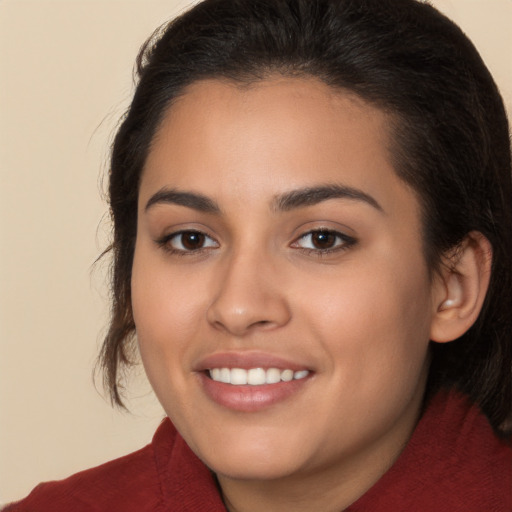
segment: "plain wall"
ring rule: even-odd
[[[152,30],[191,3],[183,0],[0,0],[0,504],[23,496],[40,481],[61,478],[146,445],[164,414],[141,376],[132,389],[132,415],[112,410],[95,388],[91,379],[94,363],[108,317],[107,265],[101,263],[92,269],[93,262],[107,244],[109,227],[106,206],[100,194],[112,132],[132,93],[132,69],[137,50]],[[512,0],[439,0],[432,3],[456,20],[473,40],[495,76],[511,112],[512,101]]]

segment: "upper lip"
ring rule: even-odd
[[[239,368],[243,369],[260,368],[267,368],[290,369],[294,371],[305,370],[311,370],[308,366],[302,363],[275,355],[266,353],[254,352],[223,352],[211,354],[201,359],[196,367],[196,371],[204,371],[213,368]]]

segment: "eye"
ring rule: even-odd
[[[299,248],[309,251],[313,251],[322,253],[326,253],[345,249],[356,243],[355,239],[343,233],[331,230],[323,229],[309,231],[299,238],[291,246]]]
[[[218,243],[213,239],[201,231],[189,230],[185,230],[168,235],[158,242],[161,245],[172,252],[179,253],[195,252],[204,249],[214,247],[218,247]]]

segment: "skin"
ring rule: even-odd
[[[371,487],[397,458],[409,438],[420,413],[428,366],[428,344],[447,290],[442,280],[431,279],[423,256],[419,204],[414,192],[397,177],[390,163],[388,116],[350,93],[336,91],[313,79],[275,77],[244,87],[218,80],[196,82],[171,106],[156,135],[141,180],[136,243],[132,279],[133,310],[141,356],[151,383],[165,410],[193,451],[216,473],[229,511],[340,511]],[[311,370],[308,378],[296,393],[267,407],[250,412],[234,410],[219,404],[205,393],[198,366],[204,358],[217,353],[270,354]],[[359,197],[332,197],[306,204],[281,204],[275,199],[296,190],[327,185],[350,187]],[[171,235],[186,229],[205,233],[204,243],[188,249],[180,243],[191,239]],[[329,253],[307,233],[319,229],[335,231]],[[188,201],[164,194],[170,190],[207,196],[209,208]]]

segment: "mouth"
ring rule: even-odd
[[[246,413],[256,413],[299,398],[315,379],[315,371],[305,366],[304,362],[295,361],[269,354],[254,352],[229,352],[212,354],[200,361],[196,367],[196,372],[203,391],[210,400],[224,409]]]
[[[292,357],[284,357],[274,354],[255,351],[241,351],[237,352],[220,352],[208,355],[197,363],[195,371],[205,395],[214,403],[232,411],[245,412],[259,412],[300,397],[310,386],[315,379],[316,372],[304,360],[300,361]]]
[[[248,385],[253,386],[260,386],[272,384],[277,384],[281,382],[287,382],[304,379],[309,376],[310,370],[301,370],[295,371],[291,369],[281,369],[273,367],[264,369],[266,368],[259,367],[247,369],[239,368],[218,367],[208,369],[207,374],[212,380],[216,382],[238,386]]]

